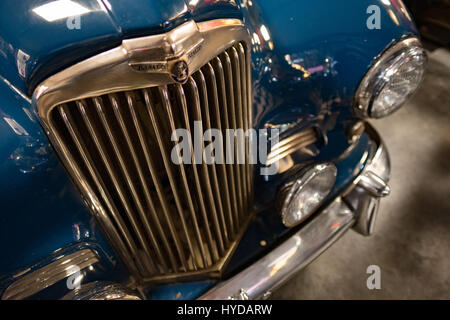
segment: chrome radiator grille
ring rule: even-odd
[[[235,247],[249,217],[252,194],[253,167],[248,163],[248,141],[246,141],[245,164],[176,164],[171,161],[171,151],[174,145],[170,137],[176,128],[186,128],[194,138],[193,121],[201,121],[204,130],[216,128],[222,131],[225,137],[225,129],[250,128],[252,122],[250,69],[248,52],[243,41],[229,48],[211,60],[189,77],[185,84],[171,84],[134,90],[116,92],[69,102],[55,106],[50,113],[49,130],[59,145],[63,158],[76,167],[74,181],[84,181],[86,188],[94,193],[102,212],[111,224],[102,226],[130,270],[137,278],[152,281],[203,274],[216,275]]]

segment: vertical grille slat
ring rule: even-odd
[[[122,174],[125,179],[127,188],[128,187],[135,205],[137,208],[138,216],[143,224],[143,228],[151,240],[153,247],[160,262],[163,263],[164,260],[158,244],[157,245],[156,239],[147,221],[144,210],[140,201],[139,201],[137,193],[132,182],[132,179],[127,169],[126,162],[118,143],[116,136],[112,131],[110,122],[107,119],[105,107],[101,98],[96,98],[96,104],[97,112],[103,126],[103,128],[106,132],[115,154]],[[150,247],[147,241],[145,241],[143,233],[140,230],[137,220],[132,218],[132,222],[135,230],[139,230],[139,234],[138,234],[140,242],[146,254],[151,257]],[[134,215],[130,214],[130,218]],[[168,267],[163,264],[166,269]]]
[[[60,113],[73,140],[77,146],[79,151],[83,158],[87,166],[89,171],[93,173],[97,171],[93,166],[93,162],[87,152],[86,153],[87,147],[82,144],[80,139],[81,135],[80,133],[75,131],[73,124],[76,123],[71,117],[70,113],[66,113],[65,108],[61,106]],[[145,259],[149,266],[150,265],[153,270],[153,272],[157,272],[156,268],[152,261],[149,257],[151,257],[149,248],[146,246],[144,247],[145,255]],[[143,233],[142,232],[136,222],[136,229],[139,233]],[[92,175],[93,179],[97,181],[99,176]],[[141,243],[146,244],[146,242],[142,236]],[[102,185],[99,182],[98,185]]]
[[[151,101],[149,89],[145,89],[143,91],[148,114],[149,114],[153,128],[161,154],[163,162],[169,181],[172,193],[174,197],[176,208],[178,212],[178,216],[181,222],[183,232],[191,255],[195,257],[195,253],[189,233],[184,215],[184,212],[179,195],[177,186],[170,162],[169,157],[167,153],[166,146],[163,140],[161,133],[160,125],[155,113],[154,107]],[[184,267],[188,270],[190,269],[187,265],[186,261],[183,261]],[[163,104],[167,103],[163,96],[161,100]],[[193,260],[194,268],[196,268],[195,260]]]
[[[244,48],[240,42],[237,46],[237,50],[239,58],[240,70],[240,76],[239,78],[241,82],[242,94],[241,94],[243,110],[242,116],[243,120],[243,127],[246,132],[249,128],[249,124],[248,115],[250,107],[248,103],[248,92],[249,88],[246,86],[248,85],[247,78],[246,60]],[[247,137],[245,140],[245,177],[247,190],[247,194],[251,190],[250,173],[249,150],[249,141]]]
[[[247,84],[247,105],[248,127],[253,129],[253,100],[252,87],[251,66],[250,55],[246,54],[245,57],[246,78]],[[249,199],[250,202],[253,198],[253,193],[254,189],[253,187],[254,171],[253,173],[254,168],[251,164],[249,167],[248,177],[250,190]],[[256,142],[256,140],[252,140],[253,146]],[[252,164],[255,159],[250,158]],[[250,149],[246,151],[250,153]],[[257,155],[255,154],[252,156],[256,157]],[[239,45],[243,46],[242,44]],[[256,139],[256,137],[253,138]],[[245,52],[245,47],[244,50]]]
[[[216,78],[218,83],[217,87],[219,92],[220,100],[222,107],[220,110],[220,117],[222,121],[223,131],[222,131],[224,139],[226,139],[226,129],[231,128],[228,116],[229,101],[227,101],[224,72],[222,63],[219,57],[216,57],[213,62],[217,76]],[[234,227],[235,231],[239,228],[238,219],[239,221],[238,214],[239,207],[238,203],[237,190],[235,182],[234,170],[234,166],[230,165],[225,165],[227,173],[227,179],[230,197],[231,199]],[[230,163],[231,159],[225,149],[225,163]]]
[[[205,190],[209,202],[209,206],[211,213],[219,247],[220,255],[225,251],[224,241],[222,231],[219,224],[219,219],[210,182],[211,181],[209,175],[207,164],[202,160],[201,165],[202,179],[202,185]],[[200,105],[200,96],[198,88],[196,83],[191,77],[188,81],[193,100],[191,104],[193,109],[194,116],[194,120],[199,121],[203,123],[202,119],[202,115]],[[205,148],[204,143],[202,138],[201,145],[201,151],[202,156]]]
[[[221,198],[222,198],[219,188],[219,183],[218,183],[216,166],[214,162],[212,164],[208,165],[208,169],[211,169],[210,179],[213,189],[213,194],[214,200],[217,205],[218,212],[219,216],[220,225],[222,226],[222,232],[225,244],[227,246],[229,242],[229,238],[228,231],[226,225],[225,216]],[[211,129],[210,112],[209,107],[208,94],[206,82],[203,72],[199,70],[194,77],[196,76],[196,78],[199,83],[200,100],[204,116],[203,120],[205,132]]]
[[[197,240],[204,266],[207,265],[205,248],[204,247],[203,238],[200,231],[195,211],[192,197],[187,178],[186,171],[184,165],[180,160],[179,169],[182,179],[182,185],[184,189],[188,206],[188,209],[191,215],[195,233],[195,236]],[[168,94],[167,87],[158,87],[160,94],[163,98],[163,104],[168,117],[171,132],[175,132],[176,128],[173,114],[172,113],[172,107],[170,103]]]
[[[174,83],[151,87],[139,87],[134,90],[118,91],[55,105],[50,114],[50,132],[62,156],[68,160],[74,180],[80,182],[80,187],[97,215],[102,215],[102,227],[130,271],[137,280],[154,281],[202,274],[215,275],[230,257],[250,217],[253,187],[252,166],[249,162],[249,143],[247,137],[242,144],[234,134],[231,146],[226,146],[228,129],[245,131],[252,127],[250,63],[248,46],[244,43],[236,43],[195,71],[184,84]],[[177,129],[187,130],[193,141],[188,145],[190,162],[173,162],[176,143],[171,138]],[[203,133],[210,128],[223,136],[223,150],[215,149],[213,156],[218,160],[219,153],[223,154],[222,162],[206,163],[205,150],[215,140],[204,142]],[[200,123],[201,139],[196,141],[195,131]],[[196,158],[196,152],[200,152],[200,158]]]
[[[107,190],[107,188],[102,180],[103,180],[97,170],[95,170],[95,174],[92,176],[94,180],[101,180],[96,182],[102,188],[101,192],[106,194],[103,196],[107,198],[106,204],[110,211],[116,224],[118,225],[120,231],[123,235],[125,241],[135,256],[139,256],[136,245],[131,235],[124,222],[122,217],[118,214],[118,210],[114,203],[111,195]],[[101,146],[86,112],[86,101],[78,101],[76,102],[78,110],[81,115],[85,125],[86,126],[94,144],[98,149],[101,155],[102,159],[108,159],[100,146]],[[80,134],[69,129],[69,132],[72,131],[71,134],[73,140],[77,145],[81,152],[85,149],[77,143],[78,138]],[[93,163],[92,159],[88,159],[88,163]],[[114,181],[118,181],[114,179],[115,175],[111,175]],[[70,125],[70,122],[65,125],[67,126]],[[94,168],[90,169],[94,171]]]
[[[216,76],[213,68],[210,63],[205,65],[204,70],[209,89],[208,90],[211,103],[211,108],[209,109],[211,112],[210,116],[211,120],[211,126],[217,129],[223,134],[220,114],[219,107],[218,90],[217,92]],[[234,225],[231,202],[230,197],[229,191],[228,180],[224,159],[219,159],[221,163],[218,163],[219,178],[223,183],[224,189],[222,200],[222,205],[226,214],[227,219],[228,223],[228,234],[234,234]],[[223,158],[224,156],[224,149],[220,150]],[[225,104],[223,107],[226,108]]]
[[[198,172],[197,167],[194,162],[195,158],[194,155],[194,151],[192,145],[190,149],[191,153],[192,169],[194,177],[197,195],[199,203],[200,209],[204,223],[204,229],[208,239],[209,249],[212,254],[211,260],[214,262],[218,261],[219,257],[217,246],[213,241],[213,240],[209,225],[209,220],[207,214],[205,202]],[[182,112],[183,123],[186,129],[190,132],[192,132],[191,130],[189,116],[186,99],[186,96],[182,85],[178,84],[176,87],[177,98],[178,98]]]
[[[81,136],[77,128],[72,124],[76,122],[72,118],[70,113],[67,109],[67,105],[63,105],[58,108],[58,111],[69,133],[75,144],[77,149],[81,156],[89,172],[100,190],[101,194],[107,199],[110,200],[111,198],[110,194],[106,190],[105,185],[101,178],[101,176],[93,165],[93,162],[88,152],[86,152],[87,148],[81,140]],[[122,219],[117,218],[116,222],[119,226],[120,231],[124,234],[124,238],[127,242],[129,247],[134,254],[138,254],[135,246],[133,241],[124,227]],[[109,203],[110,210],[117,210],[112,202]],[[81,102],[77,102],[78,105],[81,106]]]
[[[132,161],[137,172],[140,184],[135,186],[134,189],[142,188],[149,211],[152,218],[152,224],[154,224],[163,243],[166,251],[170,252],[170,247],[166,236],[156,212],[155,206],[151,197],[148,185],[145,180],[143,170],[139,162],[136,150],[129,133],[130,129],[127,127],[121,112],[119,105],[118,97],[114,95],[110,95],[110,98],[114,112],[119,124],[127,146],[130,152]],[[169,255],[170,262],[174,271],[177,269],[175,260],[173,255]],[[150,222],[148,218],[144,215],[144,224],[148,230],[151,230]],[[167,264],[164,258],[162,261],[163,266],[167,269]],[[143,207],[143,203],[139,206]],[[152,237],[156,239],[156,236]]]
[[[136,108],[138,106],[134,102],[133,96],[129,93],[127,93],[127,98],[130,111],[132,116],[133,122],[137,131],[139,141],[143,149],[145,160],[148,166],[151,175],[152,181],[156,191],[161,207],[165,221],[168,227],[174,243],[175,244],[176,252],[178,253],[179,261],[185,261],[185,256],[181,246],[181,242],[177,234],[173,221],[170,217],[170,213],[167,202],[160,179],[156,170],[153,158],[151,157],[151,153],[149,149],[148,144],[144,135],[144,130],[140,119],[138,119]],[[184,268],[186,267],[182,262]],[[173,254],[170,251],[169,254]]]
[[[131,255],[123,241],[120,233],[111,219],[102,219],[108,216],[108,213],[102,205],[100,199],[95,195],[94,186],[89,184],[87,174],[78,163],[75,158],[74,152],[71,150],[70,145],[66,144],[66,140],[63,136],[64,131],[60,126],[63,121],[57,118],[59,106],[54,109],[52,117],[50,121],[52,128],[56,128],[52,131],[53,142],[60,151],[62,156],[66,158],[73,173],[73,178],[80,182],[80,187],[86,190],[87,194],[92,196],[89,199],[92,211],[94,212],[95,216],[101,216],[98,220],[101,226],[104,230],[108,230],[107,237],[113,242],[117,249],[120,256],[132,275],[137,276],[147,273],[138,259],[136,259],[137,255],[132,255],[136,252],[131,249]]]
[[[235,101],[235,95],[234,91],[238,89],[234,85],[235,81],[233,80],[232,65],[231,61],[230,56],[227,51],[223,53],[224,68],[226,80],[227,100],[229,103],[229,110],[230,128],[236,130],[238,127],[236,114]],[[235,164],[234,168],[235,179],[238,199],[239,211],[239,216],[242,218],[244,215],[244,206],[242,185],[241,176],[241,167],[239,164]],[[238,163],[238,157],[236,151],[236,139],[233,139],[235,147],[234,150],[234,157],[233,159],[235,163]]]
[[[245,130],[243,119],[242,91],[241,82],[241,69],[238,52],[235,47],[230,47],[230,55],[233,77],[233,81],[235,89],[234,94],[236,122],[237,128],[242,128]],[[238,157],[238,165],[240,177],[240,183],[242,187],[244,194],[247,194],[246,173],[246,167],[241,163],[245,162],[245,147],[242,143],[240,144],[238,143],[236,150]],[[245,199],[242,199],[242,203],[241,205],[244,209],[246,204]],[[242,214],[245,214],[244,210]]]

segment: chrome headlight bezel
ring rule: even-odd
[[[403,39],[391,46],[379,56],[364,77],[357,90],[354,99],[354,110],[357,116],[365,118],[381,118],[391,114],[400,108],[417,90],[424,77],[427,60],[427,54],[419,39],[415,37]],[[374,104],[384,89],[390,82],[400,68],[412,59],[418,60],[421,73],[415,87],[411,87],[415,89],[409,91],[390,108],[384,111],[376,110]]]
[[[337,176],[337,169],[335,164],[326,162],[328,163],[319,163],[312,165],[308,165],[302,168],[299,172],[295,174],[280,188],[279,195],[280,213],[283,225],[289,228],[298,225],[310,216],[323,204],[333,187]]]

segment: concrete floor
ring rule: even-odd
[[[392,191],[391,195],[382,201],[377,222],[375,235],[366,238],[352,231],[347,232],[337,243],[273,294],[272,299],[450,299],[450,85],[450,52],[440,49],[430,54],[428,73],[422,86],[411,101],[396,113],[388,118],[371,122],[379,131],[391,153],[392,175],[390,184]],[[381,270],[381,290],[369,290],[366,285],[367,277],[366,270],[369,265],[378,265]]]

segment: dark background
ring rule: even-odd
[[[431,44],[438,46],[450,46],[450,0],[405,0],[404,2],[410,10],[413,15],[422,37]]]

